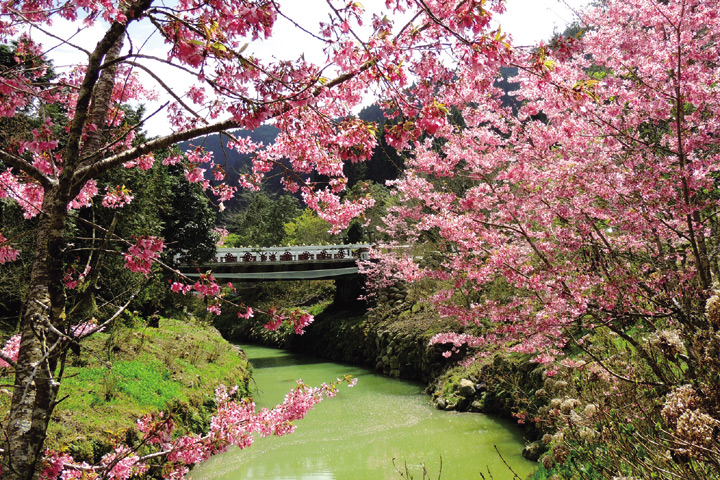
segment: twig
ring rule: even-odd
[[[504,458],[502,454],[500,453],[498,448],[497,445],[494,445],[494,448],[498,455],[506,466],[513,474],[514,475],[513,480],[522,480],[522,479],[513,469]]]

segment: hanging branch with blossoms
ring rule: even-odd
[[[46,452],[40,476],[42,480],[69,479],[95,479],[103,478],[123,480],[157,470],[161,464],[161,477],[169,480],[183,478],[193,466],[234,446],[243,449],[252,445],[254,433],[264,437],[272,435],[283,436],[296,430],[295,421],[304,418],[315,405],[324,399],[337,396],[339,384],[346,383],[352,388],[358,380],[345,377],[334,382],[316,387],[310,387],[299,380],[298,385],[286,395],[283,402],[272,409],[263,408],[257,411],[254,402],[248,399],[236,399],[237,386],[229,390],[224,386],[219,386],[214,393],[218,405],[216,414],[211,418],[209,432],[205,435],[174,436],[175,425],[172,418],[162,413],[149,415],[137,420],[137,428],[140,433],[140,448],[123,445],[116,446],[112,452],[105,455],[98,466],[91,466],[85,463],[77,464],[70,455],[56,452]],[[139,454],[140,449],[151,450],[151,453]]]

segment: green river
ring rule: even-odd
[[[279,403],[300,377],[308,385],[318,385],[348,374],[358,378],[358,384],[352,388],[342,386],[337,396],[323,401],[302,420],[298,422],[295,433],[282,437],[257,438],[252,446],[245,450],[235,449],[212,458],[191,472],[191,480],[384,480],[401,479],[392,462],[404,471],[405,465],[416,480],[421,480],[423,463],[433,480],[437,479],[442,458],[441,480],[481,480],[480,471],[489,479],[502,480],[515,478],[496,451],[496,446],[504,459],[521,478],[526,478],[536,465],[521,457],[522,439],[515,424],[479,414],[437,411],[419,383],[388,378],[363,368],[328,362],[271,348],[242,345],[254,366],[253,378],[257,389],[254,399],[259,406],[271,407]]]

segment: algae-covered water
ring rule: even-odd
[[[323,401],[304,419],[298,422],[296,432],[283,437],[257,438],[252,446],[244,450],[234,449],[211,459],[192,471],[191,480],[378,480],[401,478],[392,463],[404,472],[406,466],[415,479],[421,479],[423,463],[433,480],[438,478],[442,458],[441,480],[470,480],[482,478],[478,472],[482,472],[487,479],[504,480],[514,478],[504,461],[522,478],[528,477],[535,465],[521,457],[522,439],[515,424],[479,414],[438,411],[431,405],[420,384],[386,377],[363,368],[328,362],[275,349],[255,346],[241,346],[247,353],[254,367],[255,394],[254,399],[259,406],[271,407],[279,403],[300,377],[308,385],[318,385],[348,374],[358,378],[357,386],[350,388],[343,386],[337,396]]]

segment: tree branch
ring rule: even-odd
[[[23,158],[0,149],[0,161],[25,173],[32,178],[38,181],[46,190],[58,181],[52,179],[40,171],[38,168],[31,164]]]

